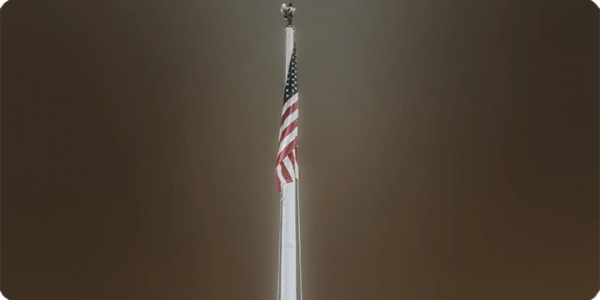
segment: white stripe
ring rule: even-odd
[[[295,176],[293,166],[288,156],[286,156],[283,161],[283,163],[288,171],[292,180],[296,179],[295,178]]]
[[[291,97],[288,101],[284,103],[284,105],[282,109],[282,116],[288,108],[292,105],[298,101],[298,93],[297,93]]]
[[[286,183],[286,181],[282,174],[281,169],[282,166],[280,165],[278,165],[276,169],[277,169],[277,174],[279,178],[280,182],[282,186]]]
[[[281,142],[280,146],[277,153],[278,153],[278,156],[284,148],[292,142],[297,135],[298,131],[298,127],[296,127],[293,131],[288,134]]]
[[[296,111],[289,115],[284,121],[280,129],[279,136],[281,139],[281,135],[285,128],[289,126],[292,123],[298,118],[298,110],[296,110]]]

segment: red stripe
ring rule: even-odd
[[[297,143],[297,136],[294,140],[283,149],[282,150],[278,155],[276,165],[280,165],[285,157],[296,147]]]
[[[282,114],[281,123],[280,125],[283,125],[284,122],[287,117],[291,114],[297,110],[298,110],[298,101],[296,101],[296,102],[286,109],[286,111]]]
[[[290,174],[284,164],[281,164],[281,172],[283,176],[286,181],[286,183],[288,183],[292,182],[292,179]]]
[[[293,164],[294,162],[295,174],[295,180],[298,180],[298,171],[299,165],[297,163],[297,144],[296,147],[294,151],[293,150],[294,160]]]
[[[297,126],[298,128],[298,119],[296,119],[289,125],[285,128],[280,137],[280,140],[279,145],[281,144],[281,140],[282,142]]]
[[[294,175],[296,171],[295,168],[294,158],[293,155],[294,151],[291,151],[288,155],[288,157],[292,166],[292,168],[294,172]]]

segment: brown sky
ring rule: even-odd
[[[590,1],[415,1],[295,1],[300,97],[300,156],[304,296],[305,300],[368,299],[431,300],[472,300],[591,299],[599,289],[599,238],[598,8]],[[101,300],[276,299],[279,202],[274,173],[283,85],[283,21],[277,1],[132,1],[55,1],[11,0],[2,9],[2,170],[2,293],[12,300],[46,299]]]

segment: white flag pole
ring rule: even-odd
[[[281,210],[281,217],[280,254],[278,286],[278,300],[297,300],[299,291],[298,278],[298,249],[297,204],[297,182],[284,183],[282,187]],[[291,5],[282,4],[281,11],[284,18],[288,21],[288,25],[284,28],[285,34],[285,61],[284,80],[287,80],[287,74],[294,46],[294,40],[295,28],[292,24],[293,14],[295,10]]]
[[[282,198],[281,202],[282,210],[281,246],[280,281],[280,300],[297,300],[297,249],[296,206],[296,182],[283,184]]]

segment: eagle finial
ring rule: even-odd
[[[290,1],[289,5],[283,4],[282,4],[280,12],[282,13],[284,20],[285,18],[288,22],[288,25],[292,25],[293,17],[295,10],[295,9]]]

